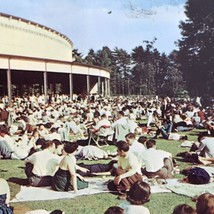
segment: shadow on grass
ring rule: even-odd
[[[84,139],[86,140],[77,140],[78,145],[83,146],[89,145],[88,144],[88,139]]]
[[[84,139],[86,140],[82,139],[84,140],[77,140],[78,145],[83,146],[88,146],[89,144],[88,140],[89,142],[89,139]],[[109,141],[106,142],[110,145],[114,145],[116,144],[112,141],[107,140]],[[90,143],[90,145],[92,145],[96,146],[96,145],[93,139],[92,139]]]
[[[0,169],[0,172],[8,172],[8,170],[6,170]]]
[[[15,177],[12,177],[6,180],[9,182],[10,182],[20,185],[25,186],[29,185],[29,183],[28,179],[19,178]]]
[[[24,169],[27,167],[21,166],[20,166],[17,168]]]
[[[188,134],[188,135],[193,136],[198,136],[200,134],[201,135],[208,136],[208,135],[207,131],[203,132],[205,131],[197,131],[189,133]]]
[[[174,159],[179,162],[183,162],[193,165],[197,165],[198,164],[197,160],[191,158],[187,159],[189,158],[179,158],[175,157]]]

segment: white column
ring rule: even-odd
[[[10,64],[10,60],[9,58],[8,63],[7,78],[7,90],[8,94],[9,104],[11,103],[12,98],[12,94],[11,79],[11,73]]]
[[[90,93],[90,77],[91,76],[87,75],[87,94],[89,97]]]
[[[43,73],[44,86],[44,90],[45,102],[47,102],[47,63],[45,63],[45,71]]]
[[[108,96],[108,82],[106,77],[105,80],[105,97]]]

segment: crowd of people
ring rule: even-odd
[[[56,191],[74,191],[75,193],[89,185],[85,178],[87,176],[94,176],[107,174],[112,175],[114,179],[107,184],[110,191],[117,191],[119,199],[126,199],[128,203],[123,204],[119,207],[111,207],[104,213],[137,213],[148,214],[150,210],[142,205],[149,201],[151,193],[149,184],[149,180],[156,181],[160,184],[173,177],[175,172],[175,163],[171,153],[157,148],[156,139],[161,138],[168,140],[188,140],[185,132],[196,128],[202,130],[197,142],[193,144],[189,152],[185,153],[185,157],[192,157],[200,163],[207,164],[214,162],[214,106],[203,107],[199,99],[191,100],[187,99],[173,100],[168,97],[163,98],[117,97],[106,98],[99,96],[94,97],[86,96],[76,96],[71,100],[67,95],[57,95],[46,98],[42,95],[33,95],[24,97],[16,97],[9,103],[7,97],[3,97],[0,102],[0,159],[19,159],[25,161],[25,172],[29,185],[38,187],[45,186],[50,186]],[[174,209],[173,213],[202,213],[202,206],[214,205],[212,195],[206,195],[207,204],[197,202],[196,211],[186,204],[180,205]],[[9,201],[8,183],[2,179],[4,189],[0,184],[0,191],[2,198],[0,204],[6,204],[0,208],[0,213],[13,213],[8,205]],[[91,145],[92,136],[95,141],[97,136],[100,140],[115,146],[115,151],[102,151],[100,144]],[[110,159],[109,163],[87,164],[77,164],[77,158],[85,159]],[[84,142],[84,146],[79,145]]]

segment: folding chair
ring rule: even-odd
[[[111,126],[102,126],[98,131],[94,132],[91,129],[90,131],[90,135],[88,145],[90,145],[92,140],[93,141],[94,141],[97,146],[100,147],[107,146],[109,145],[107,141],[108,141],[108,137],[113,136],[114,132]],[[100,145],[103,144],[105,145]]]

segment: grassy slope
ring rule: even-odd
[[[102,193],[104,194],[91,195],[89,196],[77,197],[73,199],[52,201],[43,201],[19,203],[14,203],[10,204],[15,208],[15,214],[23,214],[23,210],[38,209],[42,208],[47,210],[62,209],[68,214],[74,213],[78,214],[83,213],[92,214],[102,214],[109,206],[118,205],[123,201],[118,200],[116,195],[108,193]],[[159,194],[153,194],[150,202],[145,205],[150,209],[151,214],[170,214],[175,206],[182,203],[187,203],[194,206],[194,204],[189,197],[182,196],[171,193],[161,193]],[[26,177],[24,173],[24,162],[17,160],[0,160],[0,177],[7,179],[9,183],[11,190],[11,198],[13,198],[20,189],[20,185]],[[159,149],[163,149],[170,152],[175,156],[179,152],[188,150],[179,146],[181,142],[162,140],[164,139],[157,139],[157,145]],[[196,140],[197,136],[197,130],[192,132],[188,133],[189,140]],[[178,162],[180,170],[189,165],[183,162]],[[180,174],[175,177],[182,178]],[[23,207],[22,211],[18,210]]]

